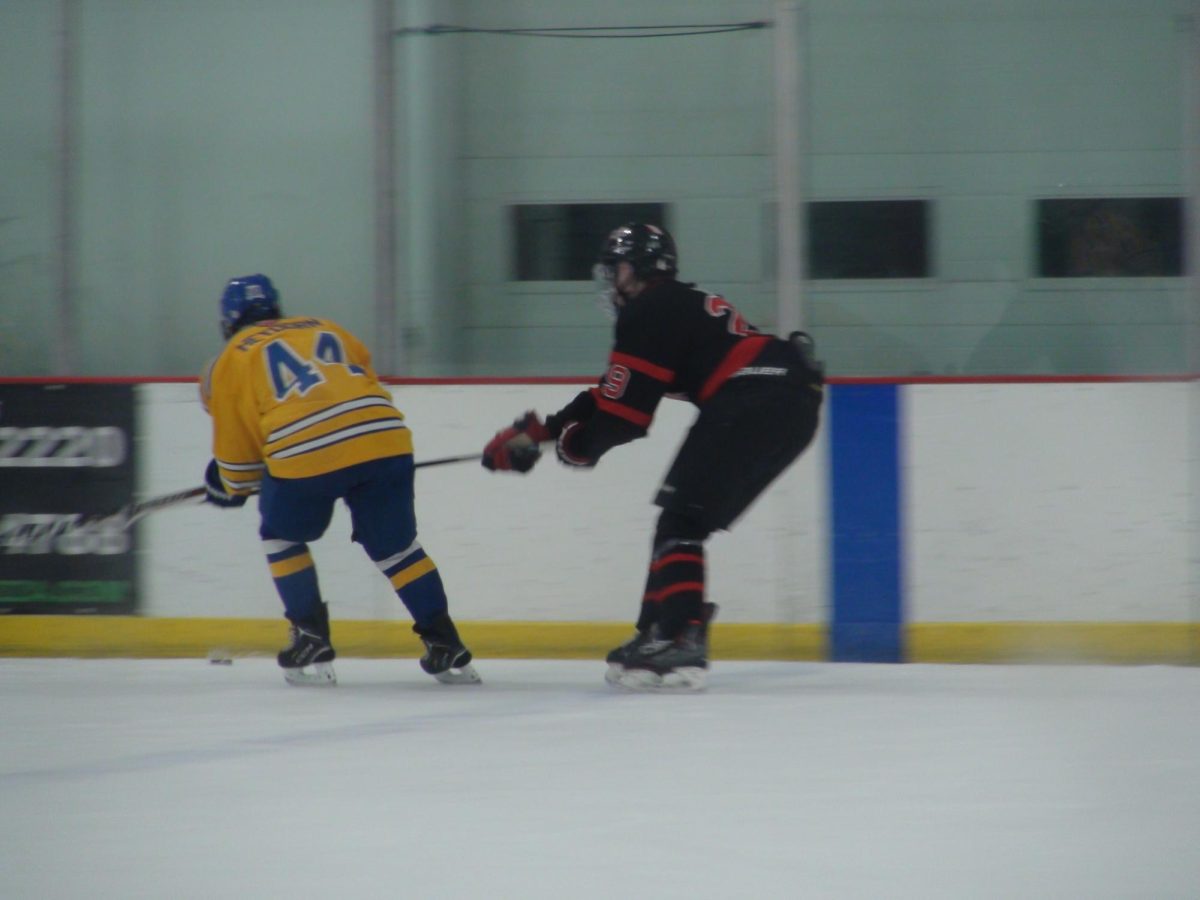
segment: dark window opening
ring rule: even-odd
[[[609,233],[623,223],[634,221],[665,226],[666,203],[607,203],[603,204],[549,204],[512,206],[515,249],[513,264],[513,278],[519,281],[591,281],[592,268]]]
[[[929,277],[929,202],[921,200],[871,200],[867,201],[817,201],[807,204],[809,277],[813,279],[884,279]]]
[[[1134,198],[1042,199],[1037,201],[1037,276],[1050,278],[1180,276],[1183,272],[1183,202],[1177,197]]]

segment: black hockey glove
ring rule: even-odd
[[[551,434],[536,412],[529,411],[509,427],[497,433],[482,451],[481,465],[492,471],[514,471],[522,473],[528,473],[541,457],[541,442],[552,440]]]
[[[222,482],[215,458],[207,466],[204,477],[205,485],[205,501],[223,508],[237,508],[243,506],[249,496],[230,493]]]

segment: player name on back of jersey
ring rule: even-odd
[[[254,327],[254,331],[237,342],[236,350],[248,350],[260,343],[288,330],[299,330],[320,327],[322,324],[321,320],[314,318],[278,321]]]

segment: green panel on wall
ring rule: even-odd
[[[281,290],[285,312],[325,314],[363,333],[371,323],[372,278],[369,31],[369,5],[304,4],[276,1],[232,6],[224,3],[83,5],[81,54],[80,243],[82,329],[90,336],[82,357],[85,372],[130,375],[191,374],[220,349],[215,307],[226,278],[265,271]]]
[[[59,62],[57,5],[33,0],[8,0],[0,5],[0,225],[0,375],[45,375],[53,371],[58,287],[54,264],[59,236],[56,208],[56,183],[58,160],[56,151],[57,69]]]
[[[1054,294],[1033,274],[1037,199],[1185,195],[1193,161],[1183,143],[1189,0],[967,0],[807,0],[804,8],[801,188],[813,201],[921,199],[931,211],[929,276],[884,290],[870,280],[808,286],[808,317],[835,375],[890,374],[1108,366],[1113,372],[1162,371],[1185,365],[1198,318],[1181,279],[1129,286],[1124,300],[1086,279]],[[85,374],[188,375],[219,347],[213,312],[224,279],[261,270],[277,279],[288,311],[326,314],[373,337],[376,242],[372,3],[199,2],[191,3],[80,3],[77,299]],[[702,37],[563,40],[473,34],[395,38],[397,318],[407,374],[516,374],[527,365],[546,375],[604,344],[605,325],[584,323],[563,304],[592,302],[569,285],[551,294],[514,295],[508,272],[513,204],[639,202],[668,204],[686,278],[723,292],[765,328],[775,319],[774,30],[763,29]],[[58,4],[9,0],[0,14],[0,374],[45,374],[53,353]],[[672,0],[599,6],[587,0],[395,0],[396,24],[415,26],[449,21],[486,27],[607,26],[766,20],[777,12],[773,0]]]

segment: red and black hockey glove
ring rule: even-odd
[[[554,439],[553,435],[535,412],[529,411],[509,427],[497,433],[483,450],[481,462],[484,467],[493,471],[513,471],[525,473],[531,470],[541,456],[540,443]]]
[[[556,451],[558,458],[564,464],[575,467],[588,468],[595,466],[596,460],[585,457],[572,447],[573,439],[583,426],[582,422],[574,421],[566,424],[557,438]]]

